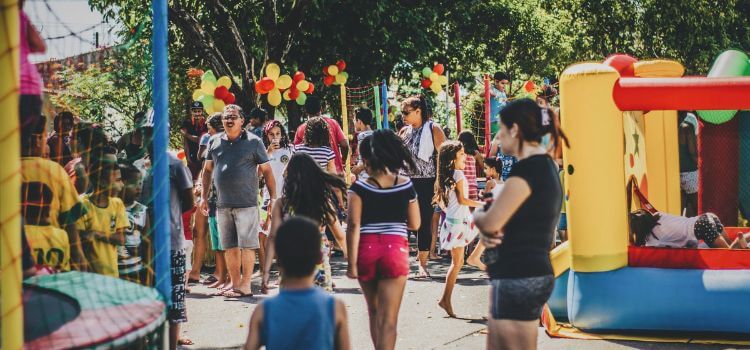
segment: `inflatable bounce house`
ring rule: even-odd
[[[629,244],[628,212],[643,205],[676,215],[681,215],[677,111],[699,111],[703,124],[699,143],[702,192],[700,210],[716,212],[728,223],[737,223],[738,207],[747,206],[737,196],[750,179],[750,164],[738,160],[750,158],[750,116],[736,111],[750,108],[750,64],[744,54],[730,51],[719,56],[709,77],[683,77],[684,69],[680,63],[667,60],[639,61],[627,55],[613,55],[602,63],[582,63],[568,67],[560,77],[562,127],[573,143],[564,153],[569,241],[551,252],[557,283],[542,320],[551,335],[590,338],[645,339],[632,334],[669,335],[668,341],[691,341],[698,334],[711,334],[726,339],[750,339],[750,318],[745,305],[750,294],[750,250],[650,248],[633,246]],[[750,229],[726,228],[731,237]]]

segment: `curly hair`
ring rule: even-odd
[[[456,183],[453,177],[455,169],[455,164],[458,152],[463,149],[463,145],[457,141],[446,141],[441,145],[438,158],[438,177],[436,183],[438,187],[436,192],[437,200],[448,206],[448,199],[450,191],[455,190]]]
[[[331,147],[330,142],[329,129],[327,123],[323,117],[313,117],[308,120],[306,126],[304,136],[304,142],[307,146],[316,147],[326,146],[327,147]]]
[[[283,190],[284,198],[282,209],[284,213],[304,216],[314,220],[323,225],[330,224],[330,220],[337,217],[337,210],[334,203],[336,195],[335,190],[346,191],[346,185],[343,179],[324,171],[307,153],[295,153],[291,158],[287,166],[285,182]]]
[[[389,171],[393,173],[397,173],[401,170],[410,171],[416,167],[412,155],[406,147],[401,139],[390,129],[380,129],[373,132],[373,134],[364,138],[359,146],[359,150],[363,160],[366,160],[372,168],[382,171]]]
[[[290,143],[289,137],[283,125],[277,120],[272,120],[263,128],[263,141],[265,146],[268,147],[271,142],[268,135],[274,127],[279,127],[281,134],[281,138],[278,145],[282,148],[286,148],[289,147]]]

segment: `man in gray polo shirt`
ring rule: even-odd
[[[222,120],[225,131],[212,136],[209,143],[203,169],[202,183],[201,210],[207,213],[207,202],[212,180],[217,192],[217,219],[222,247],[224,248],[226,261],[233,288],[223,295],[227,297],[235,297],[252,296],[251,283],[255,259],[255,251],[260,248],[259,239],[259,210],[258,206],[259,172],[264,176],[271,198],[275,198],[275,182],[266,151],[261,139],[251,133],[245,132],[242,128],[244,118],[241,107],[235,105],[228,105],[223,109]]]

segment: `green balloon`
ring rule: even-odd
[[[206,81],[211,82],[214,84],[218,83],[217,82],[217,80],[214,74],[211,70],[209,70],[205,72],[202,77],[202,81]]]
[[[430,67],[426,67],[422,69],[422,74],[425,78],[429,78],[432,72],[432,69],[428,68]]]
[[[304,92],[300,92],[299,95],[296,100],[295,100],[298,105],[304,105],[306,101],[306,95]]]

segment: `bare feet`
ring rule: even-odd
[[[222,288],[226,282],[225,280],[216,280],[215,282],[209,285],[208,284],[208,288]]]
[[[440,256],[436,254],[436,252],[435,251],[431,251],[429,254],[429,259],[432,260],[439,260],[440,258]]]
[[[477,257],[470,256],[466,261],[467,265],[473,266],[481,270],[482,271],[486,271],[486,265]]]
[[[185,346],[194,345],[194,342],[188,338],[185,337],[178,339],[177,344],[180,345]]]
[[[416,278],[421,279],[427,279],[431,278],[431,276],[425,266],[419,265],[418,268],[418,272],[416,276]]]
[[[456,316],[454,312],[453,311],[451,303],[446,301],[443,299],[441,299],[438,304],[441,308],[445,310],[449,317],[455,318]]]

